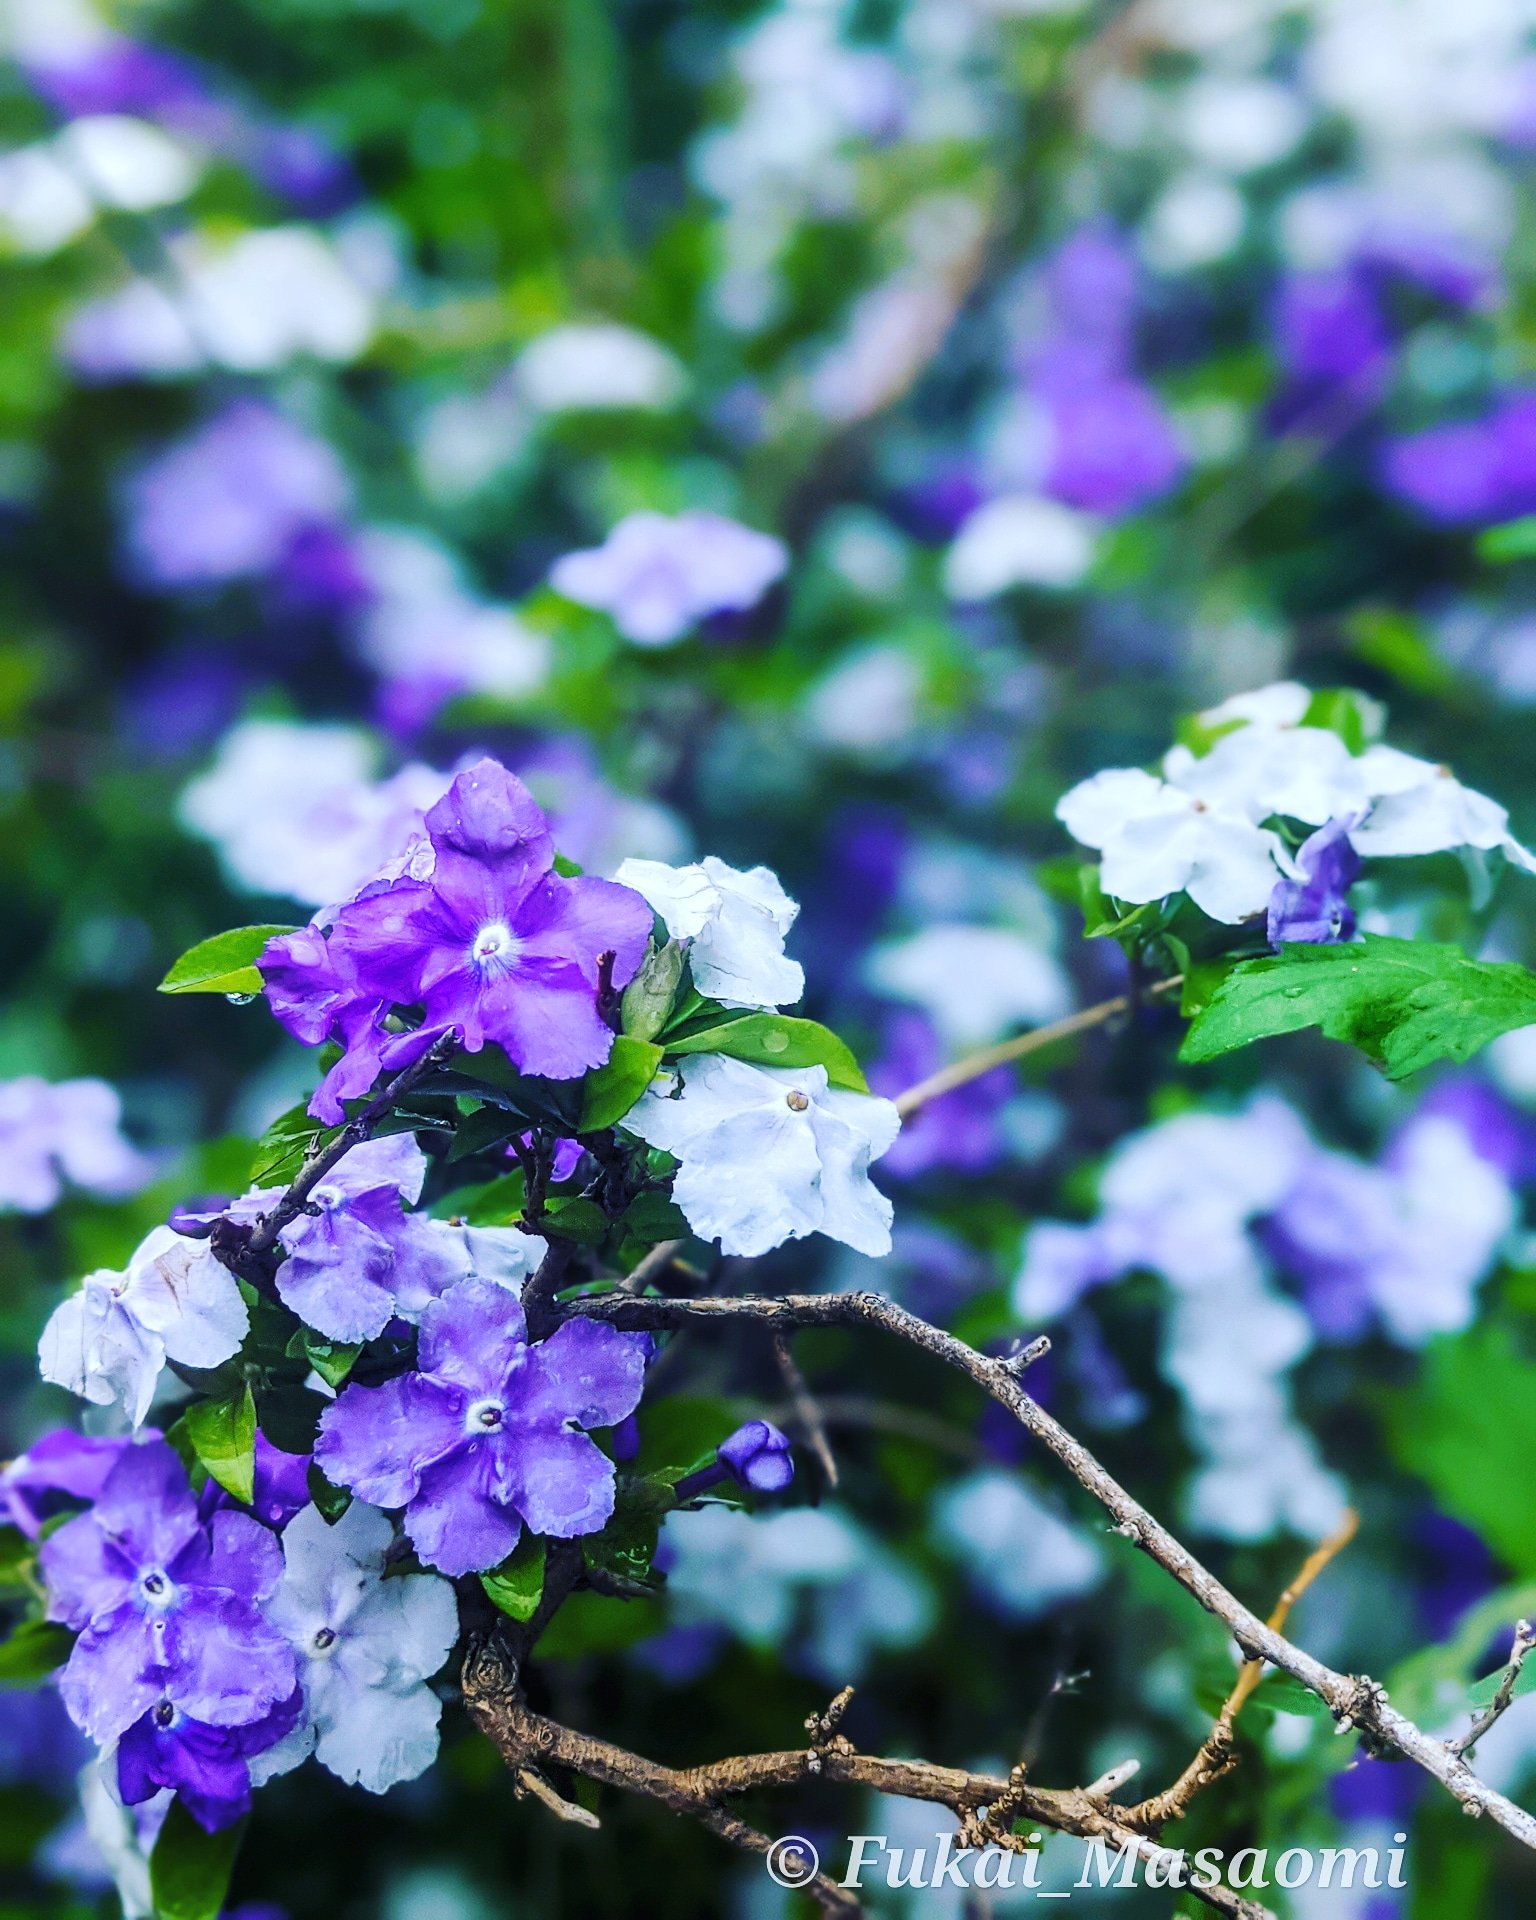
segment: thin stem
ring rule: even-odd
[[[896,1096],[897,1111],[905,1118],[933,1100],[1001,1066],[1019,1060],[1078,1033],[1093,1029],[1130,1010],[1139,998],[1159,997],[1182,986],[1182,973],[1154,983],[1139,996],[1124,994],[1091,1006],[1062,1019],[973,1054],[938,1071]]]
[[[1513,1701],[1516,1686],[1526,1658],[1536,1641],[1536,1631],[1531,1622],[1522,1619],[1517,1624],[1510,1656],[1490,1705],[1476,1717],[1466,1733],[1447,1743],[1448,1751],[1458,1757],[1467,1754],[1502,1716]]]

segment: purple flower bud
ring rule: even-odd
[[[742,1484],[760,1492],[780,1492],[793,1481],[794,1469],[789,1440],[786,1435],[770,1423],[762,1420],[753,1420],[736,1429],[717,1449],[717,1457]]]

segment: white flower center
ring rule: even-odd
[[[516,960],[521,944],[504,921],[486,924],[478,930],[471,945],[470,958],[472,967],[484,977],[505,973]]]
[[[314,1633],[311,1644],[311,1650],[314,1655],[324,1657],[329,1656],[336,1646],[338,1637],[334,1629],[325,1625]]]
[[[472,1404],[466,1414],[466,1431],[488,1434],[501,1428],[505,1415],[505,1408],[501,1402],[493,1399],[487,1399]]]
[[[807,1111],[811,1104],[809,1096],[800,1089],[796,1088],[788,1092],[785,1097],[786,1104],[792,1111],[801,1112]]]
[[[141,1581],[141,1590],[153,1610],[162,1612],[169,1608],[174,1601],[176,1591],[173,1583],[163,1571],[155,1569],[144,1575]]]

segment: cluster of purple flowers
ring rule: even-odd
[[[558,875],[548,821],[523,784],[488,758],[463,771],[425,818],[426,840],[409,851],[400,874],[372,882],[335,913],[328,926],[312,925],[270,942],[260,962],[271,1010],[305,1044],[339,1043],[344,1055],[322,1082],[310,1110],[329,1123],[341,1119],[344,1100],[367,1092],[380,1072],[405,1067],[450,1032],[471,1053],[493,1042],[524,1073],[568,1079],[606,1062],[614,1036],[599,1007],[599,988],[625,986],[640,966],[652,931],[653,913],[638,893],[609,881]],[[390,1016],[399,1010],[421,1009],[420,1025],[404,1030]]]
[[[76,1725],[115,1758],[117,1788],[126,1805],[142,1803],[164,1788],[176,1789],[199,1824],[212,1831],[240,1817],[250,1804],[250,1760],[290,1734],[304,1713],[294,1652],[265,1612],[283,1574],[283,1559],[276,1535],[256,1519],[219,1501],[198,1503],[176,1451],[157,1437],[114,1444],[115,1458],[89,1442],[56,1440],[50,1451],[56,1487],[75,1494],[89,1488],[93,1505],[49,1534],[38,1555],[49,1593],[49,1616],[79,1634],[59,1683],[64,1703]]]

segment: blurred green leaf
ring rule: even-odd
[[[243,1820],[214,1834],[205,1833],[178,1797],[171,1805],[150,1857],[150,1874],[155,1920],[216,1920],[222,1909],[246,1824]]]
[[[0,1645],[0,1687],[29,1688],[38,1684],[67,1660],[75,1637],[63,1626],[39,1620],[23,1620]]]

